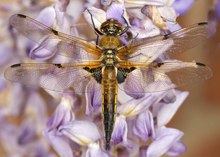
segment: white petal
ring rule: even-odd
[[[157,116],[157,123],[158,127],[160,127],[166,125],[172,118],[180,106],[186,98],[188,96],[189,92],[182,92],[176,91],[176,101],[173,103],[168,104],[164,104],[160,109]]]
[[[158,7],[158,10],[161,16],[162,17],[166,20],[172,22],[174,22],[175,24],[177,16],[177,15],[175,11],[172,7]]]
[[[100,135],[98,129],[94,123],[86,121],[79,121],[75,120],[71,122],[70,122],[67,124],[60,127],[59,130],[61,133],[65,135],[72,140],[77,143],[84,146],[88,146],[89,144],[93,143],[99,139],[100,137]]]
[[[158,93],[149,94],[145,94],[145,96],[139,99],[132,99],[126,102],[117,108],[118,113],[125,115],[127,117],[132,117],[137,115],[141,113],[142,112],[146,111],[149,107],[150,106],[163,98],[165,94],[165,92],[156,92]]]
[[[54,8],[51,6],[52,7],[48,7],[42,10],[36,19],[38,21],[50,27],[52,27],[55,20],[55,16],[56,16]]]
[[[105,20],[106,22],[106,15],[105,11],[94,7],[88,7],[87,10],[84,11],[84,16],[86,20],[90,25],[92,27],[93,27],[92,20],[91,21],[91,16],[88,11],[89,10],[92,15],[92,18],[94,22],[96,28],[99,29],[101,25]]]
[[[148,138],[154,136],[154,122],[152,114],[150,111],[147,111],[143,113],[138,115],[136,119],[135,120],[135,126],[133,127],[133,131],[135,135],[139,137],[142,141],[147,142]]]
[[[118,117],[117,117],[115,122],[114,129],[112,135],[112,139],[114,142],[114,144],[117,144],[122,142],[126,144],[127,142],[127,138],[128,128],[125,116],[121,115]]]
[[[139,5],[143,6],[146,5],[155,5],[162,6],[166,4],[167,2],[166,1],[168,0],[124,0],[125,2],[126,3],[136,5],[134,6]]]
[[[102,151],[99,145],[100,144],[95,143],[91,143],[93,144],[90,144],[88,150],[86,152],[85,157],[110,157],[105,153],[103,152],[105,151]]]
[[[183,135],[183,133],[177,129],[167,128],[163,127],[165,128],[160,128],[160,129],[156,131],[156,137],[153,142],[152,142],[148,148],[147,153],[147,157],[158,157],[162,155],[168,151],[176,142],[180,140],[180,139]]]
[[[56,131],[54,130],[50,130],[52,131],[46,131],[45,130],[44,135],[47,139],[56,152],[58,153],[60,157],[73,157],[73,154],[71,146],[69,144],[65,138],[61,136],[57,135],[56,136]]]
[[[87,115],[91,114],[99,109],[100,109],[102,100],[101,99],[101,89],[98,87],[100,87],[95,80],[90,80],[86,87],[86,113]]]
[[[139,38],[143,38],[152,37],[160,34],[160,32],[159,28],[154,25],[150,19],[146,19],[145,21],[144,19],[143,27],[145,28],[140,28],[139,26],[135,26],[131,27],[130,31],[131,31],[134,36],[136,36],[138,34],[137,38],[138,37]]]

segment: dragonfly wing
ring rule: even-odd
[[[143,66],[142,68],[138,68],[131,72],[132,73],[127,74],[127,79],[126,77],[125,82],[120,85],[120,88],[128,93],[146,93],[157,92],[171,89],[193,83],[208,79],[212,76],[212,72],[210,68],[205,65],[201,63],[192,62],[170,61],[172,62],[154,63],[151,65]]]
[[[150,49],[154,50],[151,52],[153,52],[160,54],[160,47],[161,47],[160,43],[168,44],[169,46],[168,47],[164,49],[168,54],[176,54],[181,53],[196,46],[202,42],[208,39],[210,35],[209,34],[208,24],[204,22],[205,23],[199,23],[195,25],[185,28],[184,28],[163,36],[158,36],[149,38],[135,39],[128,45],[119,49],[119,55],[129,58],[135,54],[139,54],[140,53],[150,56],[155,55],[154,53],[151,53]],[[158,52],[157,53],[157,48],[158,48]]]
[[[90,79],[93,79],[90,74],[82,68],[86,65],[68,64],[53,64],[47,63],[43,64],[27,63],[23,63],[21,64],[17,64],[13,65],[6,69],[5,74],[5,78],[13,82],[16,82],[21,83],[25,85],[41,87],[45,89],[54,91],[58,92],[62,92],[70,88],[75,89],[73,90],[77,93],[81,93],[85,92],[85,87]]]
[[[97,46],[90,43],[82,39],[71,36],[57,31],[33,19],[24,15],[18,14],[11,16],[10,21],[9,20],[10,25],[14,27],[17,31],[33,41],[39,44],[40,44],[39,48],[44,48],[55,53],[57,53],[61,55],[73,58],[75,58],[79,52],[79,57],[80,59],[89,58],[93,55],[96,59],[101,53],[101,49]],[[80,56],[81,54],[82,52],[82,56]]]
[[[134,53],[132,53],[126,58],[119,56],[119,57],[132,62],[141,62],[145,63],[146,62],[150,63],[154,61],[160,56],[166,52],[173,44],[173,40],[171,39],[167,39],[169,40],[159,40],[154,42],[154,44],[146,46],[145,45],[141,46],[140,46],[136,48]],[[125,54],[124,52],[123,56]],[[128,50],[129,52],[129,47]]]

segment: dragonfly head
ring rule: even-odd
[[[116,20],[112,18],[110,19],[109,19],[103,23],[102,24],[100,28],[102,33],[105,35],[120,35],[122,31],[122,24],[120,23]]]

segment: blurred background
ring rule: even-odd
[[[213,77],[210,79],[201,83],[194,85],[190,85],[180,89],[185,90],[190,92],[188,97],[184,103],[180,108],[168,126],[179,129],[185,133],[184,137],[182,138],[183,142],[187,147],[187,152],[180,156],[185,157],[220,157],[220,21],[217,27],[217,31],[215,36],[205,43],[203,43],[192,49],[180,56],[182,60],[190,61],[195,60],[204,63],[210,67],[213,71]],[[200,22],[207,21],[208,12],[212,8],[213,2],[212,0],[196,0],[196,1],[190,11],[185,14],[177,19],[181,26],[184,27]],[[1,17],[0,26],[4,26],[7,22],[8,18],[11,14],[16,13],[22,8],[16,9],[16,3],[19,3],[19,1],[13,0],[0,0],[0,5],[10,3],[12,7],[15,7],[9,14],[6,8],[0,7],[1,11],[0,15]],[[6,90],[0,92],[0,104],[2,105],[9,100],[6,96],[8,91],[6,86]],[[0,43],[7,42],[4,40],[10,40],[4,36],[10,34],[3,32],[6,30],[0,28]],[[49,5],[52,2],[41,1],[37,2],[43,6]],[[1,143],[0,146],[0,157],[4,156],[4,150]],[[35,8],[30,8],[34,12],[38,10]],[[24,0],[23,3],[31,3],[27,0]],[[0,70],[4,69],[1,66]],[[1,58],[5,56],[0,55]],[[2,43],[0,49],[2,49]],[[9,56],[13,58],[13,55]],[[0,106],[1,108],[4,106]]]
[[[182,130],[185,134],[183,138],[183,142],[187,147],[187,152],[182,155],[184,157],[220,157],[220,82],[220,40],[220,24],[218,24],[217,29],[216,35],[207,42],[200,45],[184,54],[183,58],[187,60],[195,60],[207,64],[213,71],[213,77],[207,81],[200,83],[202,84],[190,85],[183,88],[191,93],[190,94],[184,103],[180,108],[173,119],[169,125],[175,128]],[[197,22],[207,21],[208,12],[212,6],[213,1],[209,0],[197,0],[193,6],[188,13],[183,16],[179,17],[177,21],[184,27]]]

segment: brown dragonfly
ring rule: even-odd
[[[207,23],[199,23],[189,27],[181,29],[172,33],[149,38],[134,39],[125,46],[119,38],[128,31],[128,26],[124,26],[115,19],[109,19],[102,24],[100,29],[95,28],[96,33],[98,34],[100,39],[94,44],[82,39],[66,34],[57,31],[25,15],[17,14],[10,17],[10,25],[14,27],[17,31],[39,44],[44,48],[64,56],[72,58],[72,63],[23,63],[15,64],[6,69],[5,74],[5,78],[11,81],[33,86],[36,85],[48,90],[63,92],[68,89],[72,89],[77,93],[81,93],[85,92],[85,87],[89,81],[94,80],[99,88],[102,92],[102,101],[103,121],[105,133],[106,149],[110,149],[111,138],[116,116],[116,109],[118,89],[124,90],[127,94],[139,92],[139,93],[156,92],[172,89],[195,81],[208,79],[212,76],[212,72],[205,64],[194,62],[182,62],[174,60],[166,60],[160,56],[167,55],[178,54],[192,48],[208,38],[208,28]],[[136,89],[136,83],[140,84],[141,89]],[[51,46],[53,42],[57,42],[56,46]]]

